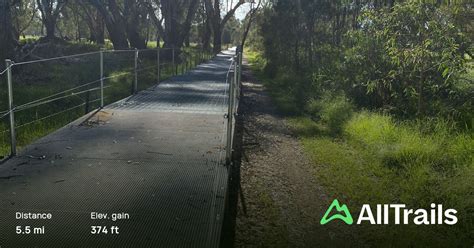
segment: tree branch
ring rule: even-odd
[[[221,22],[221,26],[224,26],[229,19],[233,16],[235,12],[241,5],[245,3],[245,1],[243,0],[239,0],[239,2],[237,2],[235,6],[228,12],[226,14],[222,20]]]

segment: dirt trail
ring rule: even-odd
[[[335,234],[334,227],[338,228],[338,224],[332,227],[321,226],[319,222],[330,201],[323,188],[316,180],[314,167],[304,153],[302,145],[292,133],[284,119],[278,112],[264,88],[247,69],[243,76],[243,99],[241,107],[243,119],[243,150],[241,166],[241,185],[247,214],[244,213],[242,199],[239,199],[236,224],[235,247],[312,247],[327,246],[328,244],[346,246],[351,243],[338,243],[335,236],[339,239],[340,234]]]

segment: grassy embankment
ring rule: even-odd
[[[441,119],[428,119],[412,121],[402,121],[385,114],[357,109],[345,98],[327,96],[318,101],[308,103],[309,108],[303,111],[297,109],[294,98],[289,95],[279,78],[271,79],[265,76],[263,72],[264,60],[258,53],[248,52],[247,56],[256,75],[263,82],[276,104],[282,112],[287,114],[288,123],[298,136],[317,172],[314,176],[324,185],[332,199],[336,198],[348,205],[355,220],[362,204],[404,203],[409,208],[422,208],[430,210],[430,203],[442,204],[446,208],[457,209],[459,222],[455,226],[441,225],[418,226],[413,224],[381,226],[369,225],[351,226],[361,239],[370,246],[447,246],[454,245],[471,247],[474,242],[474,139],[471,131],[459,131],[455,126]]]

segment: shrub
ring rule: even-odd
[[[334,134],[339,134],[342,130],[342,128],[346,121],[349,120],[353,113],[354,108],[351,102],[343,95],[339,95],[333,96],[329,95],[325,95],[319,102],[320,114],[321,120],[327,124],[330,131]],[[313,103],[313,108],[317,108],[317,104]]]
[[[313,117],[318,117],[320,112],[321,112],[321,106],[320,101],[319,101],[316,99],[310,99],[307,104],[306,107],[305,111]]]
[[[351,139],[361,143],[369,147],[377,149],[387,144],[393,143],[397,138],[397,131],[391,117],[387,115],[374,114],[369,112],[361,112],[354,116],[347,124],[344,129],[344,133]]]

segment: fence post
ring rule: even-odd
[[[134,77],[133,94],[137,93],[138,89],[138,63],[139,51],[136,47],[135,50],[135,58],[134,71],[135,73]]]
[[[175,64],[175,49],[173,45],[172,50],[172,61],[173,71],[173,75],[176,75],[177,73],[177,68]]]
[[[160,81],[160,48],[161,47],[157,46],[157,82],[159,85]]]
[[[232,76],[228,79],[229,81],[228,109],[227,116],[227,126],[226,155],[226,164],[230,164],[231,160],[232,150],[232,132],[233,112],[233,108],[232,104],[233,100],[233,76],[231,75]]]
[[[234,72],[235,72],[233,76],[234,76],[234,83],[235,85],[233,89],[234,91],[233,96],[234,98],[238,97],[235,91],[238,89],[239,85],[238,86],[239,80],[238,82],[239,74],[238,76],[240,68],[239,67],[239,59],[238,55],[236,56],[235,57]],[[237,102],[233,102],[233,106],[234,108],[236,107],[235,104]],[[235,100],[237,100],[236,98]],[[234,112],[234,109],[233,110]]]
[[[101,100],[100,107],[103,108],[104,106],[104,51],[103,47],[100,51],[100,88]]]
[[[227,112],[227,143],[226,156],[227,164],[231,163],[232,155],[232,150],[234,138],[234,129],[235,95],[235,89],[237,77],[237,59],[238,59],[235,55],[233,59],[234,60],[234,64],[233,73],[229,78],[229,104]]]
[[[85,114],[89,113],[90,109],[90,91],[87,91],[86,94],[85,109]],[[102,109],[102,104],[101,107]]]
[[[12,73],[11,71],[12,61],[6,58],[5,62],[7,70],[7,74],[8,94],[8,103],[9,111],[10,133],[10,137],[11,151],[10,156],[15,156],[17,152],[16,149],[16,138],[15,127],[14,110],[13,99],[12,78]]]
[[[241,81],[242,67],[243,51],[243,48],[240,48],[238,57],[239,59],[238,58],[239,68],[238,81],[239,89],[241,85]]]

